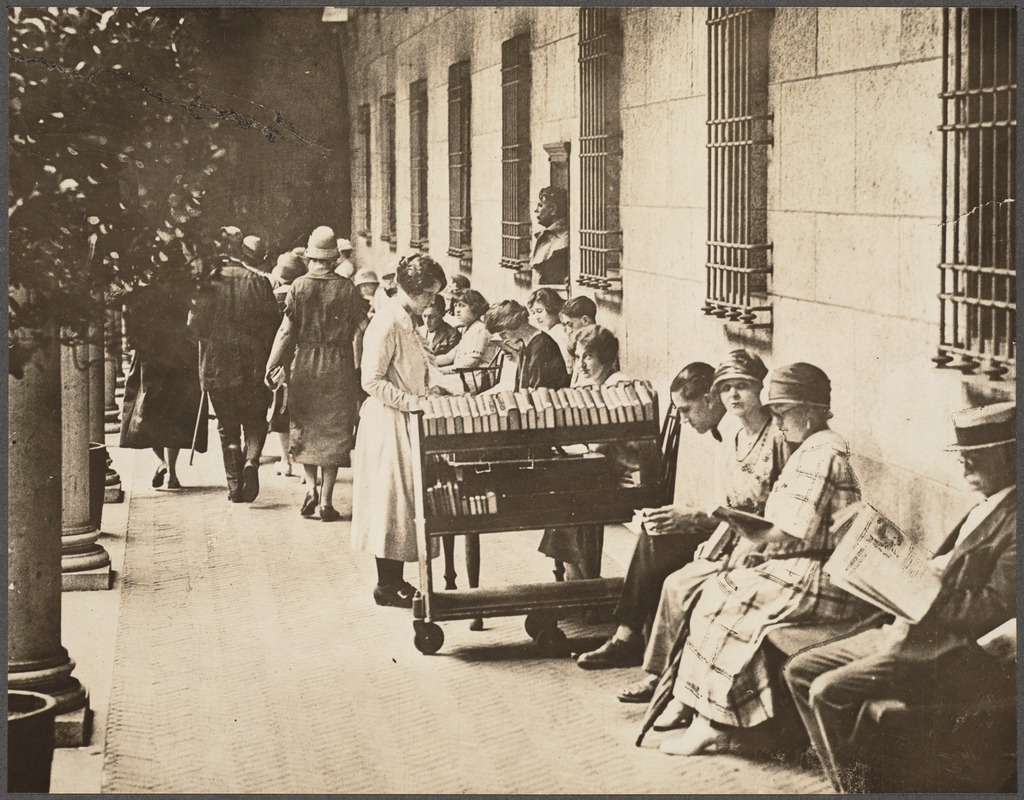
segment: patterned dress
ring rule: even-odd
[[[760,549],[758,545],[729,529],[714,534],[698,548],[694,560],[669,575],[662,584],[660,600],[653,620],[644,662],[644,670],[660,675],[669,665],[674,643],[685,622],[692,597],[711,576],[742,564],[747,554]],[[788,449],[781,431],[769,421],[752,444],[741,453],[738,446],[739,430],[720,444],[715,453],[715,471],[717,495],[725,506],[759,515],[764,513],[765,503],[788,457]],[[724,554],[713,561],[706,556],[716,548]]]
[[[674,692],[678,699],[712,721],[738,727],[750,727],[765,721],[774,714],[769,675],[761,645],[765,635],[774,628],[804,622],[817,623],[858,619],[873,612],[871,607],[830,584],[822,569],[826,553],[838,543],[828,532],[835,513],[860,499],[860,490],[845,440],[829,429],[812,434],[788,460],[766,502],[764,515],[793,538],[770,548],[777,555],[813,550],[812,557],[771,558],[758,566],[727,570],[706,581],[690,619],[690,632],[684,646]]]

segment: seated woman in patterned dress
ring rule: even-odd
[[[798,363],[777,369],[772,378],[766,404],[788,443],[796,446],[765,503],[764,518],[772,524],[769,529],[740,522],[731,523],[745,536],[766,546],[763,552],[748,557],[749,565],[725,571],[705,581],[690,617],[690,629],[683,648],[673,693],[676,699],[697,712],[684,735],[662,742],[660,749],[669,754],[690,755],[722,749],[729,743],[731,729],[758,725],[774,715],[772,688],[761,644],[766,634],[776,627],[802,623],[854,621],[872,612],[870,606],[832,585],[821,568],[838,541],[830,530],[833,517],[843,508],[860,499],[860,490],[845,439],[829,429],[830,381],[824,372],[812,364]]]

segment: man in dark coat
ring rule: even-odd
[[[219,274],[194,299],[188,322],[190,332],[199,342],[201,385],[208,395],[217,418],[228,487],[228,499],[233,502],[252,502],[259,493],[258,466],[268,428],[267,413],[271,395],[264,383],[264,372],[281,317],[267,276],[247,269],[241,258],[242,238],[239,228],[222,228],[217,244],[220,257]]]
[[[966,481],[985,497],[947,537],[930,565],[940,576],[939,593],[917,624],[899,620],[863,629],[850,637],[812,648],[794,656],[786,666],[785,676],[819,758],[837,790],[892,791],[873,764],[864,762],[871,743],[858,741],[858,725],[864,704],[874,699],[898,699],[916,708],[953,704],[965,709],[1014,697],[1017,673],[1013,662],[992,654],[986,636],[1016,615],[1016,452],[1015,403],[1003,403],[958,413],[953,419],[958,443],[948,448],[960,451]],[[940,759],[936,752],[903,752],[904,760]]]

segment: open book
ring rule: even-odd
[[[713,511],[711,516],[727,524],[734,530],[745,538],[757,544],[762,545],[768,543],[767,534],[774,528],[774,523],[767,519],[758,515],[724,506],[720,506]]]
[[[840,541],[824,569],[835,585],[871,603],[881,609],[911,622],[918,622],[932,604],[940,588],[940,578],[927,564],[934,554],[913,540],[868,503],[861,502],[850,506],[833,521],[832,533]]]

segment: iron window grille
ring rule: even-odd
[[[380,98],[380,133],[382,188],[382,230],[381,239],[389,243],[392,250],[396,249],[397,243],[396,178],[395,129],[396,122],[394,94],[386,94]]]
[[[973,374],[981,367],[990,379],[998,380],[1015,367],[1015,310],[1016,48],[1016,10],[1009,8],[948,8],[944,10],[944,71],[942,93],[942,211],[939,310],[940,341],[935,363]]]
[[[410,162],[411,230],[410,247],[425,250],[428,246],[428,204],[427,167],[428,155],[427,132],[427,110],[428,100],[426,79],[421,79],[410,83]]]
[[[472,227],[470,200],[471,156],[470,123],[471,117],[471,86],[470,65],[467,60],[453,64],[449,67],[448,88],[449,204],[449,241],[448,254],[466,261],[471,258],[471,233]]]
[[[372,241],[371,232],[372,217],[371,212],[371,148],[370,105],[366,104],[359,107],[356,128],[356,151],[354,161],[356,165],[355,198],[357,235],[365,239],[368,246]]]
[[[581,176],[580,267],[579,285],[604,291],[621,289],[621,271],[622,235],[619,212],[619,198],[622,146],[620,103],[622,36],[618,13],[614,8],[580,8],[579,19],[579,46],[581,106],[580,153]]]
[[[773,115],[768,111],[768,50],[771,8],[714,7],[708,9],[708,220],[706,301],[702,309],[705,314],[753,328],[771,328],[772,308],[768,295],[768,277],[772,272],[767,226],[767,151],[772,142]]]
[[[502,267],[519,270],[528,268],[531,248],[530,187],[531,148],[530,133],[531,70],[529,34],[522,34],[502,43],[502,252],[500,263]]]

